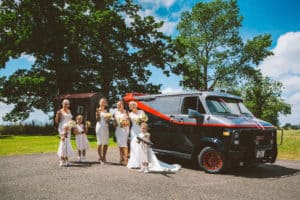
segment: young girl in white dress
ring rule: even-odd
[[[106,154],[108,149],[109,137],[109,128],[108,123],[111,118],[111,114],[106,110],[107,104],[107,100],[103,98],[101,98],[99,102],[99,108],[96,109],[96,121],[97,119],[96,128],[96,134],[97,138],[98,152],[99,159],[100,164],[105,163],[107,162],[106,158]]]
[[[140,150],[139,155],[140,153],[141,169],[138,171],[141,172],[148,173],[149,171],[148,167],[151,160],[151,149],[149,143],[151,142],[150,139],[150,133],[147,132],[148,128],[148,126],[146,123],[142,123],[141,128],[141,132],[137,137],[137,143],[138,143],[140,147]],[[143,140],[138,140],[138,139],[142,139]]]
[[[115,133],[120,152],[120,163],[126,166],[128,161],[128,149],[127,145],[129,133],[129,130],[130,122],[127,110],[124,109],[124,104],[122,100],[121,100],[117,102],[117,108],[118,110],[114,113],[114,117],[116,124],[116,128]]]
[[[76,118],[76,125],[74,129],[75,136],[76,140],[76,144],[78,152],[78,162],[85,161],[86,151],[89,147],[89,143],[87,137],[87,133],[88,127],[83,124],[83,117],[82,115],[78,115]]]
[[[61,166],[65,166],[69,165],[68,161],[68,157],[70,157],[71,156],[73,151],[72,148],[70,140],[71,134],[71,126],[69,123],[72,119],[72,115],[70,110],[69,108],[70,104],[69,100],[65,99],[62,103],[62,109],[58,110],[55,117],[55,122],[58,123],[58,131],[60,135],[60,141],[58,150],[57,155],[61,157],[59,165]]]
[[[148,118],[144,111],[142,110],[137,109],[137,104],[135,101],[131,101],[130,103],[129,101],[129,107],[132,112],[129,113],[129,115],[132,125],[130,131],[130,155],[127,167],[131,169],[136,168],[140,168],[141,164],[140,155],[140,150],[141,152],[140,146],[137,142],[137,137],[138,135],[141,131],[141,123],[149,121],[148,120]]]
[[[178,171],[181,167],[180,165],[176,164],[172,164],[172,165],[159,161],[150,146],[152,144],[150,140],[150,134],[148,131],[148,127],[147,123],[142,123],[141,126],[141,132],[138,136],[137,139],[141,149],[140,153],[141,165],[141,169],[138,171],[141,172],[148,173],[149,171],[152,172],[174,172]]]

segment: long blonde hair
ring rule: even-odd
[[[106,98],[101,98],[99,101],[99,110],[101,110],[101,102],[105,102],[104,108],[105,110],[108,105],[107,100]]]

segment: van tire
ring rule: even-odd
[[[207,173],[220,173],[224,171],[225,167],[224,157],[222,155],[217,149],[213,147],[207,146],[202,149],[198,155],[197,158],[198,163],[201,169],[205,171]]]

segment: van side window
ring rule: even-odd
[[[158,111],[165,114],[177,114],[180,112],[179,107],[180,101],[180,97],[178,96],[160,96],[162,97],[158,97],[154,100],[150,101],[143,101],[143,103],[144,103]]]
[[[196,110],[200,113],[205,113],[205,112],[204,108],[202,104],[197,96],[193,97],[185,97],[183,100],[182,109],[181,113],[184,114],[188,114],[188,109],[191,109]]]

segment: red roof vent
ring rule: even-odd
[[[135,100],[134,97],[137,96],[145,96],[145,94],[141,93],[126,93],[126,94],[123,99],[125,99],[123,100],[127,102],[130,101]]]

